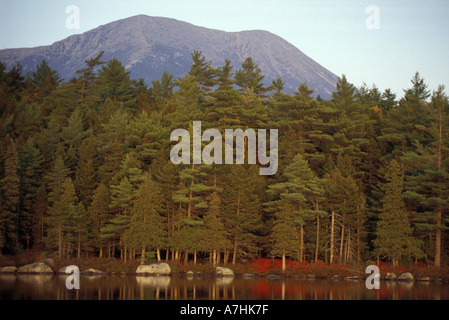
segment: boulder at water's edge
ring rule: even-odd
[[[136,273],[139,274],[143,274],[164,275],[169,275],[171,272],[170,266],[166,263],[155,263],[157,264],[145,265],[141,265],[137,268]]]
[[[18,268],[17,272],[20,273],[53,273],[53,271],[48,265],[43,262],[38,262],[34,263],[22,266]]]

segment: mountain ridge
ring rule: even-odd
[[[126,70],[131,72],[131,78],[143,78],[148,84],[154,79],[159,79],[165,70],[176,77],[186,75],[191,65],[191,52],[200,50],[207,60],[212,62],[213,67],[223,66],[225,59],[229,59],[234,67],[233,72],[239,69],[244,59],[250,56],[265,76],[264,82],[267,86],[279,75],[286,82],[284,92],[294,92],[300,83],[305,82],[323,98],[330,98],[338,80],[337,76],[303,53],[297,48],[284,39],[266,30],[249,30],[230,32],[198,26],[171,18],[138,15],[104,24],[81,34],[72,35],[49,45],[30,48],[0,49],[0,60],[10,68],[18,62],[22,65],[24,72],[34,71],[36,66],[44,59],[67,81],[75,76],[75,71],[85,67],[85,61],[98,55],[101,51],[105,51],[102,60],[107,61],[115,57],[121,61]]]

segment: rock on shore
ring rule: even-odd
[[[404,273],[400,275],[397,279],[397,280],[402,281],[414,281],[414,278],[412,274],[407,272],[408,273]]]
[[[0,273],[15,273],[17,271],[17,267],[13,266],[6,266],[4,267],[0,267]]]
[[[54,273],[52,269],[46,264],[43,262],[37,262],[35,263],[34,263],[22,266],[17,269],[17,273]]]
[[[136,273],[142,275],[142,274],[157,275],[169,275],[171,272],[170,266],[166,263],[155,263],[157,264],[145,265],[141,265],[137,268]]]
[[[233,271],[231,269],[223,267],[216,267],[216,275],[219,276],[229,277],[233,277],[235,276]]]

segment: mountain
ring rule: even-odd
[[[85,68],[85,61],[104,51],[103,62],[115,57],[120,60],[133,79],[144,78],[149,85],[153,79],[159,79],[164,71],[168,71],[176,77],[186,75],[192,63],[191,53],[195,50],[201,51],[208,61],[212,61],[212,66],[216,67],[224,65],[224,59],[230,59],[235,71],[241,68],[241,64],[245,58],[251,57],[265,76],[264,82],[267,85],[279,75],[285,82],[285,92],[294,92],[300,83],[307,81],[309,87],[315,89],[315,93],[326,99],[330,97],[335,88],[338,77],[320,65],[284,39],[269,32],[259,30],[235,32],[228,32],[201,27],[173,19],[139,15],[106,24],[79,35],[74,35],[50,45],[31,48],[8,49],[0,50],[0,60],[10,68],[18,62],[22,65],[24,73],[35,70],[37,65],[44,59],[67,81],[74,77],[76,70]]]

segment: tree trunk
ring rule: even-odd
[[[58,256],[61,260],[62,254],[62,230],[61,230],[62,228],[60,224],[58,227],[58,247],[59,249]]]
[[[77,256],[78,260],[80,258],[81,248],[81,233],[79,233],[78,236],[78,251]]]
[[[317,227],[316,244],[315,257],[315,261],[316,263],[318,259],[319,249],[319,239],[320,229],[319,224],[320,226],[319,214],[317,214]]]
[[[345,215],[344,213],[342,217],[341,230],[340,248],[339,259],[339,263],[341,264],[343,263],[343,259],[344,243],[344,229],[345,231],[344,224],[344,219]]]
[[[300,261],[303,261],[304,257],[303,258],[304,248],[304,228],[302,223],[300,226]]]
[[[439,135],[438,143],[437,168],[439,170],[441,170],[442,162],[443,135],[443,106],[440,102],[438,105],[438,113]],[[442,239],[441,234],[441,230],[442,229],[437,229],[436,233],[435,246],[435,267],[441,267],[441,243]],[[442,209],[440,204],[437,210],[437,224],[438,228],[442,225]],[[441,183],[441,178],[439,178],[439,183]]]
[[[438,269],[441,265],[441,238],[442,240],[441,233],[441,229],[437,229],[436,231],[435,244],[435,267],[438,267]],[[437,225],[439,228],[442,224],[442,212],[441,207],[440,207],[437,212]]]
[[[142,246],[141,262],[141,265],[143,265],[145,261],[145,246]]]
[[[234,245],[233,258],[232,263],[234,266],[236,262],[237,246],[237,236],[236,234],[234,241]]]
[[[331,232],[330,249],[330,264],[334,263],[333,262],[334,240],[334,228],[335,218],[335,214],[336,213],[332,212],[331,219]]]
[[[161,260],[160,249],[158,248],[156,249],[157,255],[157,261],[160,262]]]
[[[282,260],[282,272],[285,272],[286,266],[286,258],[285,249],[283,249]]]

